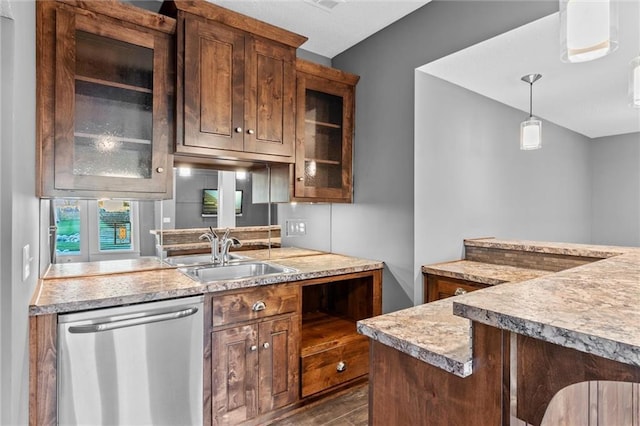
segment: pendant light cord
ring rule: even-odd
[[[533,82],[530,82],[530,113],[529,118],[532,118],[532,90]]]

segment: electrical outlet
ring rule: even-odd
[[[290,219],[286,221],[286,236],[301,236],[306,235],[306,222],[301,219]]]
[[[167,224],[171,223],[171,217],[163,217],[163,223]]]
[[[25,282],[30,275],[30,264],[33,259],[30,255],[30,245],[28,244],[23,247],[22,252],[22,280]]]

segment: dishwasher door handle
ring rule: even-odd
[[[68,330],[71,333],[92,333],[112,330],[126,327],[135,326],[157,322],[182,318],[190,316],[198,312],[198,307],[191,307],[182,310],[147,316],[140,317],[121,320],[111,321],[93,324],[74,326],[70,326]]]

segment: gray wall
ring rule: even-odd
[[[559,8],[557,2],[535,1],[500,2],[468,1],[434,1],[332,59],[333,65],[337,68],[360,75],[356,97],[356,131],[354,151],[354,205],[333,205],[331,238],[333,251],[358,256],[383,260],[386,264],[383,288],[383,311],[392,311],[419,302],[414,296],[414,68],[554,12]]]
[[[297,57],[313,62],[330,67],[332,63],[331,59],[321,55],[299,48],[296,53]]]
[[[2,90],[2,120],[3,124],[0,161],[1,178],[0,205],[2,234],[0,238],[3,260],[0,279],[0,310],[2,331],[0,344],[2,355],[0,369],[2,393],[0,423],[10,425],[28,424],[28,306],[38,278],[39,205],[35,195],[35,9],[33,1],[13,1],[11,5],[15,19],[14,60],[5,55],[5,22],[2,23],[2,77],[4,81],[8,69],[13,70],[13,85],[8,87],[13,93],[5,93],[6,85]],[[28,243],[31,247],[31,255],[35,258],[31,263],[31,276],[23,283],[21,273],[22,247]],[[6,111],[7,96],[14,98],[12,103]],[[13,124],[11,129],[4,128],[7,123]]]
[[[640,133],[622,135],[593,139],[591,144],[592,196],[592,242],[596,244],[606,244],[636,246],[640,246]]]
[[[334,207],[332,204],[316,204],[298,203],[296,204],[284,204],[278,205],[278,215],[279,223],[282,229],[282,245],[300,247],[316,250],[332,252],[331,241],[331,212]],[[287,236],[286,227],[287,220],[301,220],[305,222],[306,235]]]
[[[590,139],[548,122],[543,122],[543,148],[535,151],[520,151],[519,146],[519,127],[528,114],[416,70],[415,212],[415,301],[422,301],[420,265],[461,258],[463,238],[491,236],[505,238],[589,243],[591,234]]]

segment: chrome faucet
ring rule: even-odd
[[[203,234],[198,238],[201,240],[206,239],[210,242],[211,248],[211,262],[214,264],[227,264],[230,258],[229,254],[229,250],[231,247],[236,248],[240,247],[242,244],[237,238],[233,237],[229,238],[230,229],[227,227],[221,239],[212,227],[209,227],[209,231]]]
[[[234,237],[228,238],[225,237],[221,242],[220,255],[222,260],[222,264],[228,263],[230,259],[229,250],[231,247],[238,248],[242,246],[242,243],[238,239]]]
[[[215,264],[220,263],[219,254],[219,240],[218,236],[211,226],[209,228],[209,232],[203,233],[205,234],[200,235],[199,240],[204,240],[205,239],[209,241],[211,248],[211,262]]]

